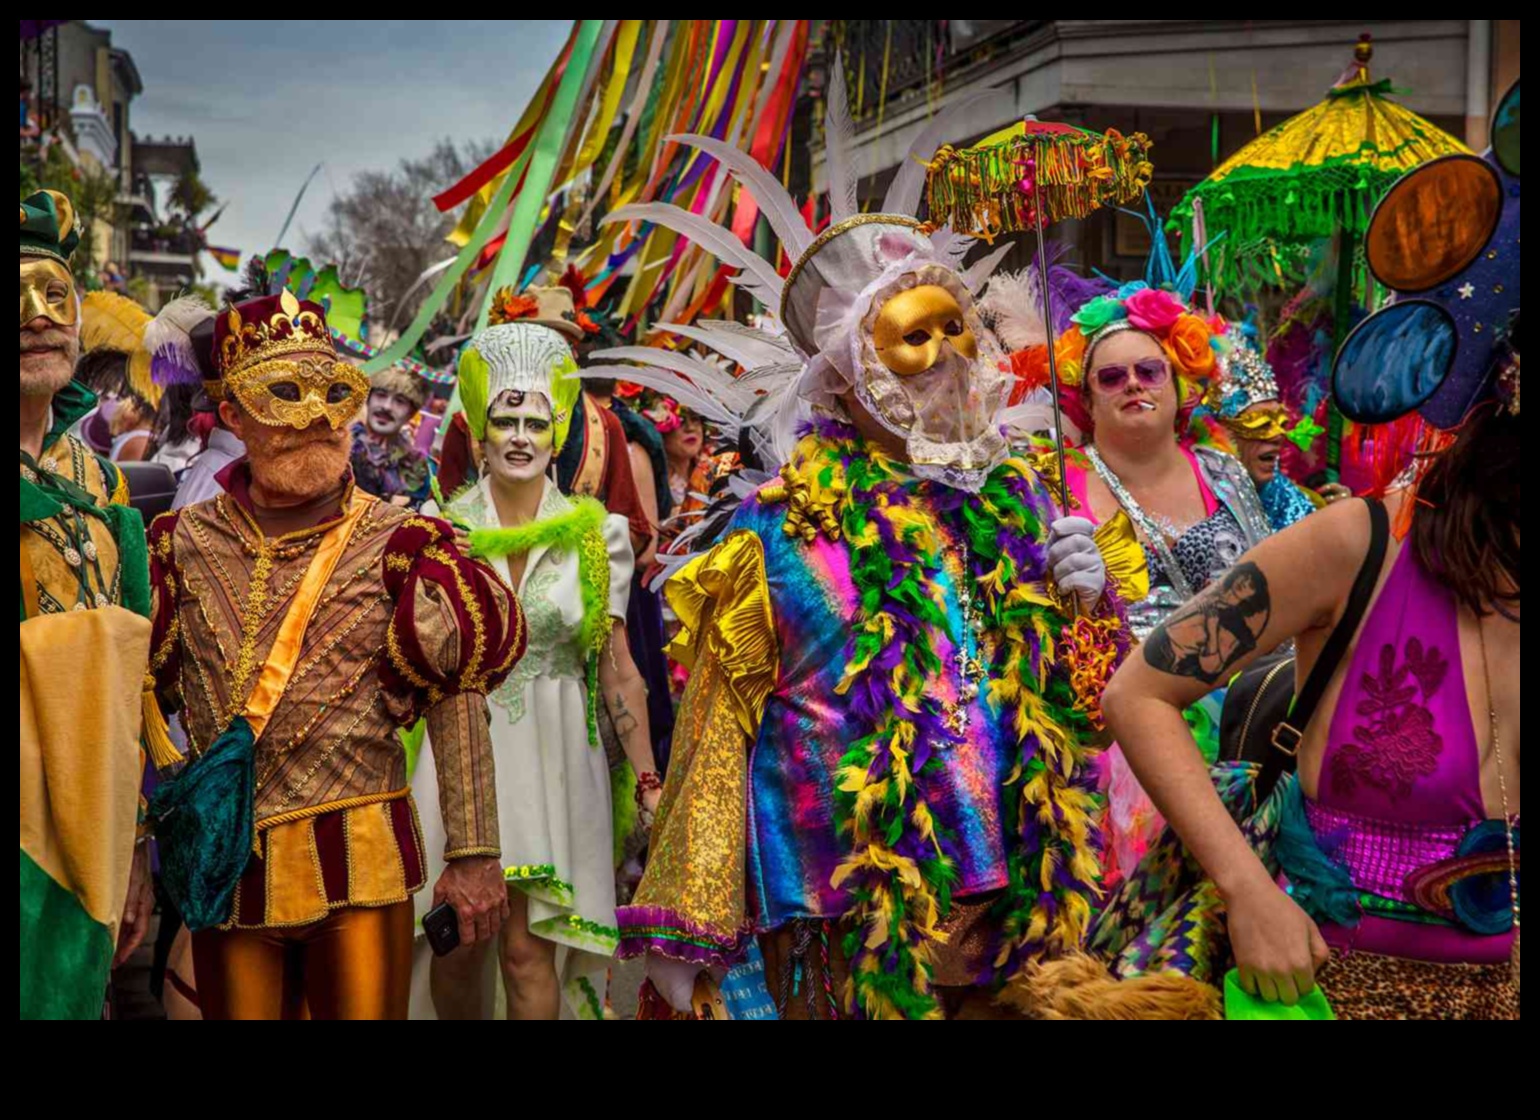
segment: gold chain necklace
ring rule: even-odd
[[[1508,877],[1513,918],[1513,940],[1510,958],[1511,979],[1516,994],[1520,988],[1520,899],[1513,817],[1510,811],[1502,751],[1488,660],[1484,623],[1479,616],[1477,622],[1487,700],[1490,733],[1497,770],[1507,846]]]

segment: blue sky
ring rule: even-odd
[[[190,135],[195,139],[206,183],[229,206],[209,234],[210,242],[251,253],[269,250],[296,192],[316,163],[324,164],[299,208],[285,247],[303,249],[303,233],[319,228],[328,200],[359,170],[389,168],[402,157],[426,154],[439,138],[503,140],[566,38],[570,21],[488,21],[91,20],[91,24],[112,30],[114,45],[132,53],[146,88],[131,106],[132,127],[139,136]],[[205,257],[205,274],[216,282],[227,276]]]

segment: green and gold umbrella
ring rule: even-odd
[[[1463,143],[1393,99],[1389,79],[1372,80],[1368,66],[1374,50],[1367,34],[1355,46],[1353,64],[1318,104],[1265,132],[1232,156],[1185,196],[1172,215],[1191,247],[1195,217],[1199,219],[1199,238],[1223,237],[1208,257],[1208,283],[1234,295],[1295,281],[1305,248],[1325,239],[1344,236],[1354,244],[1366,229],[1375,204],[1403,173],[1437,157],[1469,151]]]

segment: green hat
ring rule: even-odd
[[[50,257],[66,264],[79,240],[79,231],[73,206],[69,198],[60,192],[52,190],[40,190],[20,202],[20,252],[22,256],[37,256]]]

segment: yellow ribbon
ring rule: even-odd
[[[326,532],[286,613],[270,652],[243,711],[255,737],[260,738],[285,690],[298,663],[304,636],[322,594],[363,514],[377,499],[355,488],[348,510],[340,521]]]

